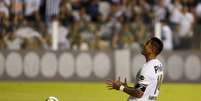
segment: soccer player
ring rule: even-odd
[[[155,37],[153,37],[144,44],[144,47],[142,51],[142,55],[144,55],[146,59],[146,62],[138,72],[136,78],[137,81],[134,87],[129,87],[127,84],[126,77],[124,82],[120,81],[120,77],[118,80],[109,80],[105,83],[108,85],[109,89],[114,89],[122,91],[130,95],[128,99],[128,101],[155,101],[159,93],[159,91],[160,85],[163,80],[163,67],[161,62],[157,59],[156,58],[161,52],[163,48],[163,44],[161,40]]]

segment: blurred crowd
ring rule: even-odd
[[[51,49],[52,43],[52,34],[53,32],[52,23],[56,21],[59,22],[58,27],[58,40],[59,50],[94,50],[117,49],[124,49],[126,48],[138,51],[146,39],[154,35],[156,22],[161,25],[161,38],[164,43],[164,47],[166,50],[185,49],[192,49],[192,43],[193,37],[196,37],[194,30],[195,26],[201,25],[201,4],[200,0],[0,0],[0,49],[20,50],[21,49]]]

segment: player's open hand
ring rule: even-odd
[[[122,84],[123,86],[128,87],[127,83],[127,79],[125,78],[123,83]]]
[[[126,82],[122,82],[121,83],[120,78],[119,76],[118,80],[107,80],[106,82],[107,86],[110,90],[113,89],[119,90],[121,85],[127,85],[127,83]],[[126,80],[126,79],[125,78],[125,80]]]

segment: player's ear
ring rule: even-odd
[[[152,44],[151,47],[151,51],[154,53],[156,53],[157,49],[156,51],[156,46],[155,48]]]
[[[154,48],[151,44],[149,47],[149,48],[153,54],[154,51]]]

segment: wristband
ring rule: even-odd
[[[122,85],[120,87],[120,91],[123,91],[125,87]]]

